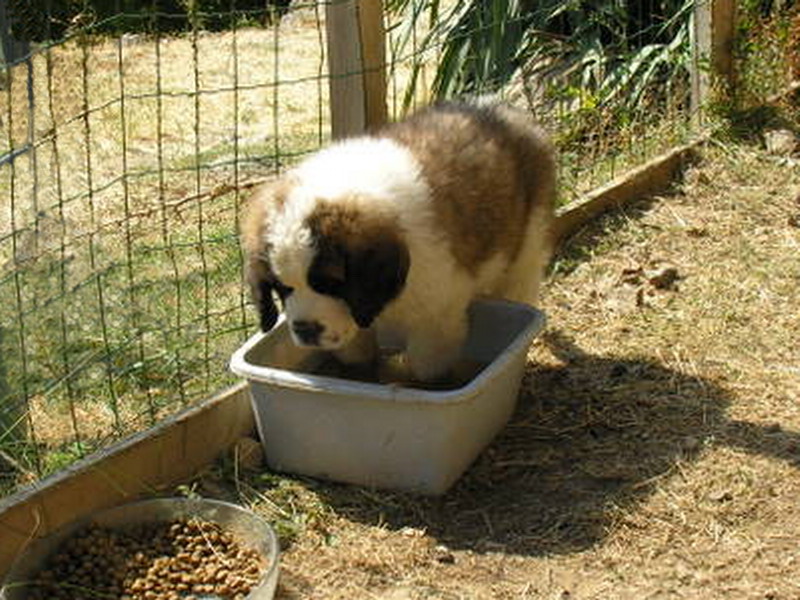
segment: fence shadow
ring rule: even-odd
[[[513,420],[454,487],[440,499],[387,492],[368,492],[352,486],[322,485],[317,490],[338,512],[354,520],[370,523],[381,522],[391,528],[419,527],[452,549],[467,549],[478,552],[497,551],[527,555],[565,554],[586,549],[602,540],[616,511],[641,502],[661,479],[670,476],[678,463],[695,460],[710,441],[741,447],[749,452],[775,456],[800,464],[800,433],[727,420],[724,412],[730,401],[726,391],[709,381],[672,370],[649,360],[629,360],[585,354],[558,331],[549,331],[543,341],[564,363],[558,367],[530,367],[523,385],[532,391],[523,394]]]

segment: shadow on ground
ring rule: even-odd
[[[335,510],[351,519],[372,524],[380,522],[392,528],[419,527],[450,548],[535,555],[572,553],[601,542],[616,511],[641,501],[662,478],[671,476],[679,462],[693,461],[709,444],[728,444],[752,452],[780,457],[800,464],[800,434],[725,419],[724,413],[729,401],[725,391],[709,381],[670,370],[649,360],[626,360],[585,354],[557,331],[549,331],[542,340],[561,361],[560,367],[531,367],[525,379],[518,409],[507,427],[454,487],[444,497],[432,498],[378,491],[368,492],[357,487],[321,484],[316,490]]]
[[[574,553],[603,541],[620,510],[628,510],[645,500],[659,483],[675,474],[681,465],[697,460],[709,446],[725,445],[758,455],[780,458],[800,467],[800,433],[728,419],[726,412],[732,400],[728,392],[711,380],[671,369],[649,358],[635,359],[592,355],[582,350],[566,334],[550,328],[539,341],[554,358],[545,365],[531,364],[524,378],[518,406],[509,424],[446,495],[435,498],[306,480],[302,480],[337,513],[358,522],[397,529],[420,528],[450,548],[486,552],[498,551],[531,556]],[[652,202],[645,200],[597,220],[575,234],[559,255],[555,269],[561,275],[593,256],[611,238],[606,234],[645,214]]]

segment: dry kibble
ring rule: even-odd
[[[36,587],[28,597],[32,600],[77,600],[81,598],[104,598],[110,600],[192,600],[196,595],[214,594],[226,600],[243,599],[253,587],[266,566],[266,560],[252,549],[241,547],[234,537],[214,523],[190,519],[150,525],[141,525],[118,530],[90,526],[66,541],[39,574]]]

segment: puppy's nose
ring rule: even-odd
[[[324,328],[319,322],[313,321],[293,321],[291,327],[292,331],[299,341],[308,345],[318,345],[320,336]]]

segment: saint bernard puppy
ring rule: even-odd
[[[279,298],[295,344],[330,351],[344,363],[366,363],[375,359],[378,339],[401,340],[412,377],[425,382],[445,376],[458,359],[467,333],[467,307],[479,295],[535,304],[547,257],[555,193],[555,158],[549,140],[526,114],[506,105],[480,102],[438,104],[368,136],[346,139],[316,153],[274,183],[260,188],[251,199],[242,229],[248,276],[263,331],[274,327],[278,316],[274,295]]]

